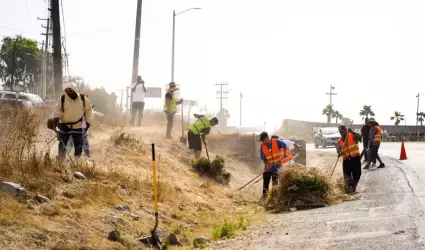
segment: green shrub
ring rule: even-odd
[[[231,174],[230,173],[225,171],[225,159],[219,156],[216,156],[214,160],[211,163],[207,158],[203,157],[202,157],[198,159],[192,160],[191,164],[194,170],[198,172],[201,176],[206,176],[220,183],[225,184],[227,185],[230,181]]]
[[[246,225],[247,221],[246,220],[243,216],[239,216],[236,222],[232,221],[228,219],[225,219],[223,223],[219,225],[215,225],[213,228],[212,237],[213,240],[216,240],[224,238],[228,238],[235,235],[236,232],[241,229],[246,229]]]

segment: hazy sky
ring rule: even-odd
[[[229,83],[229,97],[223,104],[231,113],[231,124],[239,126],[239,93],[244,92],[242,122],[244,126],[262,126],[265,120],[268,131],[286,118],[320,121],[327,121],[320,111],[329,103],[329,84],[335,85],[337,94],[333,99],[336,110],[358,122],[362,122],[358,114],[364,104],[371,105],[380,124],[390,124],[390,117],[395,110],[401,111],[407,117],[407,124],[415,124],[416,94],[425,92],[425,1],[353,1],[299,0],[295,1],[275,0],[144,0],[139,73],[143,76],[148,86],[164,87],[170,80],[172,10],[180,11],[193,7],[203,8],[185,13],[176,17],[176,56],[175,81],[182,86],[182,96],[186,99],[195,99],[208,105],[209,111],[219,111],[215,82],[225,81]],[[110,91],[116,91],[130,84],[131,76],[134,30],[137,0],[109,1],[93,0],[63,0],[67,41],[71,75],[82,75],[91,86],[103,86]],[[20,34],[42,41],[40,22],[37,17],[47,17],[46,2],[42,0],[0,0],[0,8],[5,9],[0,16],[0,36]],[[159,108],[163,100],[147,100],[147,107]]]

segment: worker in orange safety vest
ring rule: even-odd
[[[282,165],[292,159],[287,156],[287,147],[285,143],[278,139],[270,139],[267,132],[262,132],[260,135],[260,141],[262,142],[260,152],[260,157],[263,161],[265,165],[263,176],[263,184],[262,199],[266,198],[269,189],[270,179],[273,185],[278,185],[278,172]]]
[[[345,190],[347,194],[356,192],[356,189],[361,176],[361,155],[359,149],[358,143],[361,139],[361,135],[355,132],[351,128],[347,129],[344,125],[339,125],[338,129],[341,136],[338,140],[337,148],[338,156],[343,158],[343,171],[345,183]]]

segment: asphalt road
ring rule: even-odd
[[[405,143],[408,160],[402,162],[398,161],[400,150],[400,143],[383,143],[380,152],[387,167],[383,169],[373,169],[363,172],[362,177],[358,190],[363,196],[358,200],[349,202],[325,208],[268,215],[264,224],[254,226],[242,235],[230,240],[214,243],[212,249],[363,249],[392,249],[396,250],[425,249],[424,239],[425,229],[424,209],[425,205],[425,143]],[[335,148],[315,149],[309,144],[307,150],[335,154]]]

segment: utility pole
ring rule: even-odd
[[[132,82],[130,83],[136,83],[137,81],[139,62],[139,58],[140,38],[141,28],[142,8],[142,0],[137,0],[136,22],[135,32],[134,45],[133,59],[132,78]],[[130,112],[131,114],[133,96],[132,92],[130,92]]]
[[[416,119],[417,135],[418,139],[420,134],[419,121],[419,115],[418,117],[419,111],[419,107],[420,97],[420,93],[418,93],[416,97],[417,99],[417,106]]]
[[[335,88],[336,87],[331,84],[330,87],[330,92],[325,94],[330,96],[330,100],[329,105],[332,105],[332,97],[333,95],[337,95],[337,93],[333,93],[333,91]],[[330,123],[331,121],[331,115],[328,115],[327,119],[327,123]]]
[[[52,34],[53,35],[50,31],[51,29],[51,25],[50,18],[45,19],[37,17],[37,20],[46,21],[46,26],[42,25],[40,26],[45,29],[46,29],[44,33],[40,33],[46,38],[43,40],[42,53],[42,73],[41,71],[42,79],[42,91],[41,97],[44,99],[48,98],[47,97],[47,78],[48,80],[47,74],[48,70],[47,70],[49,63],[49,54],[48,50],[49,46],[49,38]]]
[[[12,63],[12,68],[10,69],[11,79],[11,83],[10,90],[12,90],[12,92],[15,85],[15,82],[14,75],[16,68],[16,49],[17,39],[19,38],[15,38],[13,45]]]
[[[330,100],[329,104],[332,105],[332,97],[333,95],[337,95],[337,93],[333,93],[333,91],[335,88],[335,86],[330,85],[330,92],[325,94],[330,96]]]
[[[54,82],[55,96],[55,100],[58,100],[60,96],[63,91],[63,83],[62,68],[61,35],[60,13],[60,9],[59,0],[51,0],[51,16],[53,31],[53,60]]]
[[[226,95],[228,94],[228,92],[227,90],[223,91],[223,86],[227,86],[229,84],[226,82],[219,82],[221,83],[216,83],[215,86],[220,86],[220,91],[218,91],[215,93],[219,96],[216,97],[220,99],[220,115],[219,120],[220,121],[224,121],[223,106],[223,99],[227,99],[229,97],[225,96],[223,96],[223,92]],[[219,124],[225,125],[221,122],[221,123],[219,122]]]
[[[264,120],[263,127],[264,131],[263,129],[264,133],[266,130],[266,122]]]
[[[121,92],[120,105],[120,115],[124,114],[123,113],[123,102],[124,92],[128,89],[119,89],[121,90],[117,90]]]
[[[243,98],[242,92],[240,92],[240,129],[242,126],[242,96]]]

